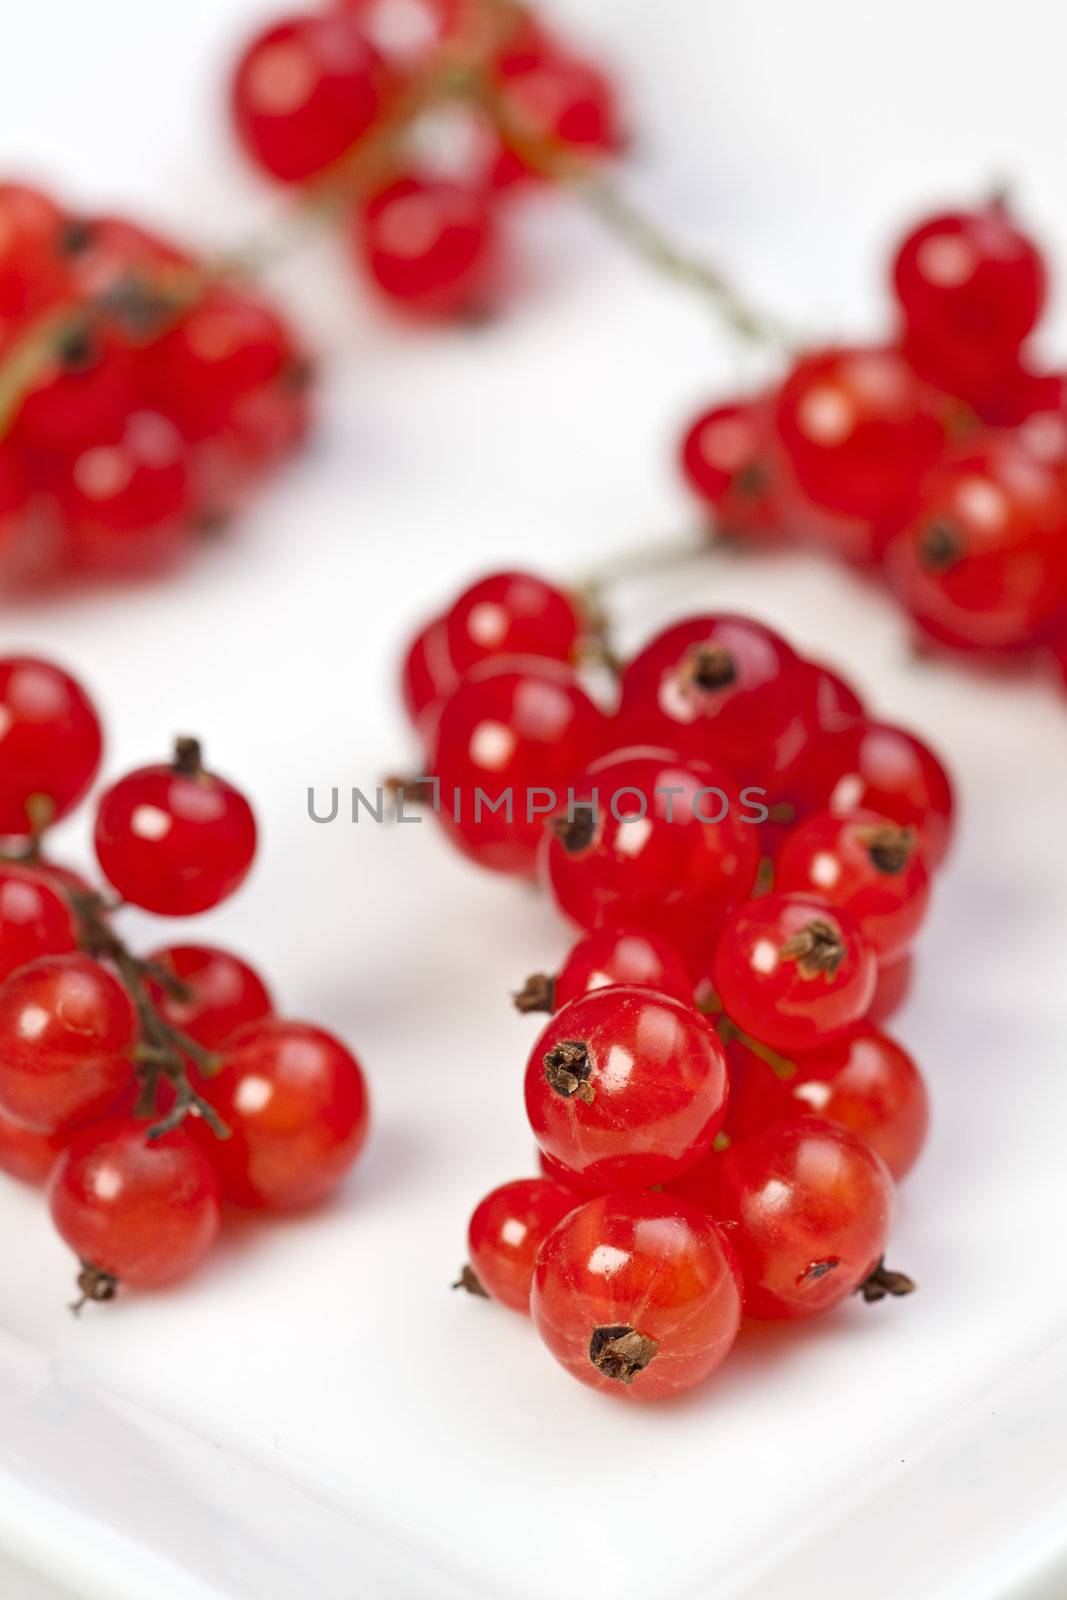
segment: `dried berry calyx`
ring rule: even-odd
[[[866,850],[872,863],[879,872],[891,876],[901,873],[907,867],[916,846],[916,835],[913,829],[888,823],[863,830],[859,835],[860,841]]]
[[[885,1265],[885,1260],[882,1256],[875,1267],[863,1283],[859,1285],[855,1292],[860,1293],[866,1303],[875,1303],[887,1297],[901,1297],[913,1293],[917,1287],[916,1283],[906,1274],[888,1269]]]
[[[90,1262],[82,1260],[76,1281],[80,1297],[70,1308],[76,1315],[87,1302],[106,1302],[114,1299],[118,1292],[119,1282],[115,1276],[100,1269]]]
[[[810,980],[824,974],[829,980],[834,977],[847,951],[838,929],[828,922],[818,919],[814,919],[787,939],[779,949],[781,959],[794,961],[802,977]]]
[[[658,1351],[658,1341],[642,1334],[630,1325],[610,1325],[594,1328],[589,1347],[590,1361],[604,1376],[630,1386],[636,1374],[648,1367]]]
[[[955,566],[963,557],[963,546],[956,527],[941,518],[929,523],[919,536],[918,553],[922,565],[931,571],[946,572]]]
[[[693,650],[684,669],[687,680],[695,688],[706,691],[715,691],[726,687],[737,680],[737,667],[733,655],[724,646],[713,644],[703,644]]]
[[[593,1101],[594,1091],[589,1081],[592,1067],[585,1041],[566,1040],[556,1045],[543,1058],[546,1079],[552,1089],[564,1098],[576,1097],[589,1105]]]
[[[590,847],[594,841],[597,823],[596,815],[592,806],[580,805],[554,817],[549,825],[565,851],[570,855],[577,855]]]
[[[555,999],[556,979],[552,974],[534,973],[527,978],[522,988],[513,995],[513,1002],[517,1010],[522,1014],[539,1013],[553,1013],[556,1008]]]
[[[452,1289],[461,1289],[474,1296],[484,1298],[490,1298],[486,1290],[470,1265],[464,1264],[459,1277],[452,1285]]]

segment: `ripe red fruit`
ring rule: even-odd
[[[478,863],[493,870],[531,876],[534,872],[546,817],[563,805],[574,776],[603,744],[607,722],[565,665],[549,660],[529,658],[490,660],[471,670],[442,707],[429,768],[439,781],[439,821],[458,848]]]
[[[941,863],[951,842],[954,802],[949,776],[930,748],[906,730],[887,724],[863,720],[814,738],[782,782],[802,816],[814,810],[828,810],[840,817],[861,810],[873,812],[903,827],[914,827],[920,832],[931,870]]]
[[[567,594],[534,574],[510,571],[490,574],[466,589],[450,607],[444,620],[449,654],[455,671],[462,674],[488,657],[515,656],[546,657],[564,662],[573,662],[582,625],[576,607]]]
[[[99,435],[119,428],[138,402],[137,356],[108,329],[97,332],[74,332],[63,338],[49,359],[41,363],[32,385],[21,402],[11,437],[23,448],[39,454],[43,463],[49,464],[54,454],[67,455]]]
[[[490,297],[496,264],[497,240],[495,224],[486,195],[472,186],[446,180],[405,176],[370,198],[364,206],[352,214],[352,249],[377,286],[397,307],[409,313],[433,317],[445,317],[482,311]]]
[[[926,220],[904,239],[893,266],[893,281],[909,330],[951,350],[972,347],[999,351],[1017,349],[1035,325],[1046,299],[1047,277],[1044,261],[1033,241],[1016,227],[1003,204],[992,204],[981,211],[942,214]]]
[[[921,927],[929,901],[929,880],[917,833],[870,812],[857,812],[842,818],[820,811],[799,824],[785,838],[775,863],[775,888],[782,892],[813,892],[851,915],[880,961],[895,959],[907,950]]]
[[[206,1093],[231,1131],[230,1139],[213,1141],[208,1148],[226,1199],[241,1206],[276,1211],[298,1210],[320,1201],[339,1184],[357,1158],[366,1137],[369,1115],[368,1093],[359,1063],[341,1042],[316,1026],[268,1017],[241,1028],[227,1043],[222,1072],[207,1084]]]
[[[768,1125],[810,1115],[847,1128],[866,1142],[885,1162],[894,1179],[899,1181],[916,1161],[925,1141],[929,1119],[928,1097],[921,1074],[910,1056],[892,1039],[865,1021],[843,1036],[795,1059],[796,1071],[787,1078],[780,1077],[749,1051],[743,1071],[735,1072],[734,1046],[729,1053],[731,1076],[730,1130],[732,1138],[741,1138]]]
[[[666,1194],[614,1194],[590,1200],[561,1223],[547,1238],[538,1257],[531,1300],[532,1319],[549,1350],[574,1377],[594,1388],[637,1400],[665,1398],[703,1381],[720,1365],[734,1342],[742,1316],[740,1282],[733,1256],[724,1236],[708,1215],[679,1197]]]
[[[863,717],[865,713],[863,702],[854,687],[838,673],[821,663],[805,661],[801,663],[801,671],[808,679],[814,701],[816,725],[819,731],[833,731]]]
[[[770,411],[764,400],[721,404],[698,416],[683,440],[681,455],[683,471],[693,490],[713,508],[719,525],[726,534],[782,534],[780,510],[776,498],[770,432]]]
[[[133,1082],[132,1054],[138,1033],[137,1015],[125,988],[93,959],[80,953],[41,958],[13,972],[0,987],[0,1106],[11,1116],[37,1130],[49,1133],[90,1121],[112,1106]]]
[[[554,1008],[558,1010],[571,1001],[601,989],[620,985],[651,989],[686,1003],[692,1003],[693,983],[682,960],[663,938],[642,930],[608,928],[589,932],[573,946],[554,981]]]
[[[585,1181],[601,1188],[643,1188],[668,1181],[696,1163],[712,1143],[725,1117],[727,1086],[725,1058],[716,1034],[700,1014],[682,1002],[646,989],[622,986],[592,993],[572,1002],[550,1020],[530,1053],[525,1080],[526,1109],[538,1146]]]
[[[449,653],[446,625],[443,619],[435,618],[417,633],[410,645],[401,670],[401,692],[405,709],[413,726],[425,736],[432,734],[434,720],[442,702],[453,692],[459,680]]]
[[[102,216],[72,220],[67,224],[62,244],[71,294],[76,300],[106,299],[108,329],[138,347],[154,339],[169,318],[165,304],[156,304],[156,297],[172,285],[177,287],[180,269],[194,269],[193,257],[169,241],[121,217]]]
[[[45,1134],[30,1129],[0,1110],[0,1170],[24,1183],[41,1184],[46,1180],[69,1139],[69,1133]]]
[[[152,975],[145,984],[155,1006],[163,1020],[208,1050],[219,1050],[242,1026],[269,1016],[273,1008],[271,997],[260,976],[244,961],[224,949],[200,945],[177,945],[157,949],[145,958],[151,968],[171,974],[187,991],[182,999]]]
[[[220,903],[240,886],[252,865],[256,846],[256,825],[252,810],[244,796],[224,780],[201,769],[198,750],[185,746],[174,766],[155,766],[136,770],[114,784],[100,799],[95,831],[96,854],[104,874],[124,900],[162,916],[196,915]]]
[[[708,1164],[706,1198],[712,1214],[726,1230],[742,1273],[746,1313],[759,1318],[798,1318],[829,1310],[862,1285],[881,1261],[893,1215],[895,1190],[884,1163],[865,1142],[847,1129],[811,1117],[779,1124],[736,1143]]]
[[[43,192],[20,184],[0,183],[0,349],[28,322],[63,298],[67,287],[62,251],[65,218],[55,203]]]
[[[51,1215],[58,1232],[84,1264],[80,1284],[88,1298],[111,1298],[116,1281],[140,1288],[159,1288],[189,1274],[200,1262],[216,1238],[220,1217],[217,1181],[207,1159],[193,1139],[180,1129],[152,1141],[146,1137],[146,1124],[127,1118],[116,1118],[84,1129],[75,1135],[54,1170],[49,1187]]]
[[[4,571],[4,565],[10,550],[16,548],[28,523],[30,500],[30,490],[22,454],[16,446],[0,440],[0,576]]]
[[[640,747],[607,755],[573,776],[574,804],[557,817],[543,844],[543,867],[560,910],[584,927],[636,927],[665,938],[686,957],[712,939],[725,914],[750,894],[758,868],[758,827],[744,819],[731,779],[706,762]]]
[[[666,746],[725,768],[741,779],[757,781],[775,765],[783,743],[790,748],[809,706],[811,688],[791,647],[772,630],[751,619],[726,613],[687,618],[654,637],[631,661],[623,674],[620,742]]]
[[[581,1202],[574,1192],[545,1179],[523,1179],[496,1188],[480,1202],[469,1221],[468,1240],[470,1262],[479,1284],[491,1298],[525,1314],[529,1311],[531,1286],[537,1255],[548,1233]]]
[[[914,974],[915,958],[910,952],[890,962],[879,965],[875,993],[867,1012],[867,1021],[873,1025],[881,1025],[892,1017],[904,1002],[910,990]]]
[[[187,541],[192,505],[192,493],[186,449],[176,427],[158,412],[138,411],[125,418],[121,425],[85,439],[75,454],[65,461],[53,485],[65,534],[68,556],[75,566],[116,571],[146,570],[170,560]]]
[[[592,1197],[600,1192],[595,1183],[588,1182],[581,1176],[575,1173],[542,1150],[537,1149],[537,1158],[542,1174],[555,1184],[586,1198]]]
[[[95,776],[103,747],[100,724],[92,703],[76,680],[51,663],[28,657],[0,658],[0,835],[23,836],[67,814],[83,796]]]
[[[923,629],[939,641],[960,649],[1002,649],[1030,645],[1067,605],[1067,496],[1061,470],[1036,458],[1032,450],[1014,436],[989,436],[950,457],[925,477],[915,517],[889,546],[889,573],[900,598]]]
[[[70,905],[45,875],[29,868],[0,862],[0,981],[18,968],[42,956],[70,953],[77,948],[77,932]]]
[[[774,893],[740,907],[726,923],[716,947],[712,972],[714,987],[729,1018],[746,1033],[786,1054],[815,1048],[824,1041],[847,1030],[864,1016],[874,993],[877,969],[874,954],[850,915],[816,895]]]
[[[317,175],[345,155],[377,119],[382,103],[387,78],[381,62],[353,16],[340,9],[284,19],[258,35],[248,46],[236,70],[231,92],[232,110],[238,134],[251,158],[267,173],[283,182],[302,182]]]
[[[535,26],[499,55],[497,73],[506,113],[502,137],[507,150],[493,178],[497,187],[507,186],[526,171],[540,172],[542,166],[529,154],[530,139],[557,152],[559,147],[593,157],[621,149],[624,140],[614,88],[609,78],[592,63],[560,48]]]

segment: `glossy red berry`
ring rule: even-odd
[[[659,634],[634,657],[623,674],[620,722],[625,743],[662,745],[726,768],[740,779],[758,781],[775,763],[782,744],[790,747],[809,705],[810,690],[794,652],[774,631],[747,617],[724,614],[690,617]]]
[[[808,677],[813,693],[816,725],[819,731],[833,731],[863,717],[865,713],[864,705],[854,686],[834,670],[819,662],[803,661],[801,671]]]
[[[93,705],[78,682],[52,663],[28,657],[0,657],[0,836],[23,836],[67,814],[80,801],[94,778],[101,757],[102,739],[100,724]]]
[[[573,1000],[600,989],[621,985],[651,989],[687,1003],[693,1002],[693,983],[681,958],[662,937],[643,930],[612,927],[588,932],[573,946],[554,980],[554,1003],[557,1010]]]
[[[16,970],[0,986],[0,1105],[9,1115],[39,1131],[50,1133],[91,1121],[109,1108],[133,1085],[133,1051],[138,1035],[137,1016],[126,989],[97,962],[85,955],[71,954],[41,958]]]
[[[874,992],[877,968],[874,953],[852,918],[817,895],[774,893],[740,907],[727,922],[716,947],[712,972],[714,987],[729,1018],[746,1033],[786,1054],[813,1049],[858,1022],[865,1015]]]
[[[555,1184],[571,1191],[585,1198],[589,1198],[601,1192],[595,1183],[591,1183],[559,1162],[538,1147],[537,1154],[538,1163],[543,1175]]]
[[[178,431],[166,417],[156,412],[136,411],[126,418],[121,426],[85,440],[76,453],[65,462],[54,485],[69,558],[73,565],[95,570],[132,571],[151,569],[177,555],[188,537],[192,502],[192,490],[186,449]]]
[[[21,184],[3,183],[0,187],[0,350],[29,322],[63,298],[67,287],[62,254],[65,217],[49,196],[40,191]]]
[[[471,1218],[468,1233],[470,1263],[479,1285],[491,1298],[526,1314],[530,1307],[530,1291],[538,1252],[550,1231],[581,1202],[574,1192],[545,1179],[523,1179],[496,1188],[479,1203]]]
[[[292,1211],[317,1203],[337,1187],[356,1160],[366,1137],[369,1115],[368,1091],[358,1062],[339,1040],[313,1025],[267,1017],[242,1027],[225,1046],[223,1071],[207,1083],[206,1093],[231,1131],[231,1137],[208,1146],[226,1199],[245,1207],[275,1211]]]
[[[121,779],[101,797],[95,829],[96,854],[105,876],[124,900],[160,915],[183,916],[201,913],[220,903],[240,886],[252,865],[256,846],[256,825],[252,810],[244,796],[224,780],[201,769],[198,751],[186,744],[174,765],[142,768]]]
[[[69,1132],[50,1134],[40,1133],[26,1127],[0,1109],[0,1171],[22,1182],[35,1185],[44,1183],[70,1138]]]
[[[924,479],[917,515],[889,547],[889,572],[899,596],[922,628],[941,642],[963,649],[1000,649],[1031,645],[1067,605],[1067,495],[1061,470],[1038,459],[1024,443],[1010,436],[989,436],[948,459]]]
[[[448,649],[447,630],[443,619],[435,618],[421,629],[412,640],[401,669],[401,696],[410,722],[424,737],[431,736],[436,716],[442,703],[455,689],[459,680]]]
[[[623,147],[624,139],[614,87],[609,78],[594,64],[559,47],[540,30],[526,32],[517,44],[513,42],[498,58],[497,72],[507,114],[502,132],[507,152],[495,175],[496,186],[505,187],[525,170],[541,171],[539,160],[530,157],[529,142],[548,147],[550,154],[561,147],[592,156],[610,153]]]
[[[532,1319],[549,1350],[572,1375],[593,1388],[638,1400],[667,1398],[704,1380],[721,1364],[735,1340],[742,1315],[740,1281],[730,1247],[709,1215],[675,1195],[653,1194],[612,1194],[591,1200],[557,1226],[545,1241],[537,1262],[531,1301]]]
[[[944,346],[1017,349],[1037,322],[1046,298],[1047,276],[1044,261],[1034,242],[1016,226],[1003,205],[993,204],[980,211],[948,213],[929,218],[904,238],[893,267],[894,286],[910,331]]]
[[[465,590],[451,606],[445,619],[448,650],[454,669],[461,675],[486,658],[504,656],[544,657],[571,663],[575,655],[582,625],[575,604],[563,591],[532,573],[502,572],[488,575]]]
[[[787,835],[775,860],[775,888],[782,892],[813,892],[851,915],[880,961],[894,960],[907,950],[922,925],[929,901],[929,879],[918,836],[912,828],[902,827],[870,812],[857,812],[841,818],[822,811],[804,820]]]
[[[11,562],[11,552],[18,549],[29,522],[30,514],[30,487],[22,453],[17,446],[5,441],[0,441],[0,577]]]
[[[378,193],[353,215],[351,246],[379,290],[400,309],[412,314],[443,317],[483,311],[491,295],[496,263],[497,241],[495,223],[485,194],[474,187],[446,180],[405,176]]]
[[[707,1200],[711,1213],[726,1231],[742,1274],[746,1313],[759,1318],[798,1318],[829,1310],[861,1286],[877,1266],[884,1251],[894,1209],[894,1186],[884,1163],[862,1139],[847,1129],[811,1117],[779,1124],[738,1142],[707,1164]]]
[[[698,416],[683,440],[681,455],[683,473],[696,494],[712,508],[723,531],[729,534],[778,534],[782,532],[780,511],[775,492],[770,410],[763,400],[722,404]]]
[[[167,973],[186,991],[182,997],[152,974],[145,984],[156,1008],[165,1021],[208,1050],[219,1050],[241,1027],[269,1016],[273,1009],[272,997],[262,979],[246,962],[226,950],[204,945],[176,945],[157,949],[144,958],[153,972]]]
[[[458,848],[481,865],[494,870],[529,876],[535,872],[538,847],[548,818],[566,803],[568,786],[605,740],[606,720],[563,663],[531,658],[502,658],[474,667],[442,707],[429,768],[439,783],[439,821]]]
[[[238,134],[251,158],[268,174],[285,182],[301,182],[316,176],[342,157],[366,133],[381,109],[386,79],[380,59],[369,44],[355,17],[341,9],[287,18],[264,31],[250,43],[237,67],[232,88],[232,110]]]
[[[44,874],[26,867],[0,862],[0,981],[18,968],[42,956],[67,954],[76,950],[77,932],[70,904]]]
[[[172,242],[124,218],[112,216],[70,219],[63,236],[63,254],[71,293],[77,300],[105,300],[107,327],[140,346],[155,339],[169,317],[164,305],[156,305],[154,297],[179,284],[180,271],[196,270],[193,258]]]
[[[731,779],[710,764],[661,750],[638,748],[603,757],[572,777],[574,799],[554,820],[543,845],[543,867],[558,907],[581,927],[634,927],[663,937],[685,956],[711,939],[727,913],[750,894],[758,870],[759,832],[738,797]]]
[[[65,456],[92,440],[119,428],[138,402],[137,357],[129,347],[106,330],[100,332],[76,331],[63,338],[48,359],[42,362],[19,408],[12,435],[20,447],[38,454],[47,468],[54,454]]]
[[[867,1021],[873,1025],[881,1025],[890,1019],[899,1009],[909,994],[914,976],[915,956],[910,952],[879,966],[875,992],[867,1012]]]
[[[218,1186],[210,1164],[196,1142],[180,1129],[152,1141],[146,1137],[146,1123],[120,1117],[77,1132],[55,1168],[49,1186],[51,1214],[58,1232],[83,1263],[82,1288],[90,1298],[105,1298],[115,1291],[114,1281],[102,1288],[99,1275],[139,1288],[158,1288],[185,1276],[199,1264],[217,1237],[220,1217]]]
[[[725,1117],[727,1086],[725,1059],[717,1035],[697,1011],[673,998],[634,986],[596,991],[572,1002],[550,1020],[530,1053],[525,1080],[526,1110],[539,1147],[583,1179],[602,1188],[642,1188],[668,1181],[696,1163],[711,1144]]]
[[[892,725],[863,720],[813,739],[784,781],[802,816],[814,810],[828,810],[841,817],[859,810],[874,812],[903,827],[918,829],[931,870],[945,857],[951,840],[954,809],[952,786],[946,771],[931,750],[913,734]]]

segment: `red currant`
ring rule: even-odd
[[[50,198],[40,191],[20,184],[2,183],[0,187],[0,348],[31,319],[64,298],[67,287],[61,252],[61,243],[65,227],[63,214]]]
[[[177,945],[158,949],[145,958],[153,972],[168,974],[186,991],[181,998],[156,976],[150,976],[146,986],[155,1006],[163,1020],[209,1050],[219,1050],[242,1026],[270,1016],[273,1009],[272,999],[260,976],[244,961],[224,949],[198,945]]]
[[[302,182],[317,175],[345,155],[374,123],[382,104],[386,76],[381,62],[354,17],[341,9],[284,19],[257,36],[248,46],[236,70],[232,90],[232,109],[238,133],[248,153],[266,173],[285,182]]]
[[[24,1183],[37,1185],[44,1183],[70,1138],[69,1133],[44,1134],[28,1128],[0,1109],[0,1170]]]
[[[430,768],[439,782],[439,819],[454,844],[472,859],[490,869],[529,876],[534,873],[546,817],[565,803],[568,786],[578,771],[603,744],[607,722],[564,664],[533,658],[504,658],[474,667],[443,706],[436,731]]]
[[[109,322],[140,343],[157,335],[165,310],[139,298],[136,291],[154,287],[177,269],[193,269],[193,257],[170,242],[123,218],[104,216],[71,221],[66,228],[62,247],[74,298],[107,301]],[[134,291],[127,305],[124,301],[124,291]]]
[[[739,908],[727,922],[716,948],[713,966],[713,984],[729,1018],[745,1032],[778,1050],[790,1053],[816,1048],[824,1041],[847,1030],[864,1016],[874,993],[877,967],[873,952],[848,914],[816,895],[772,893]]]
[[[71,953],[77,948],[77,931],[69,903],[44,874],[28,868],[0,862],[0,981],[18,968],[42,956]]]
[[[588,932],[572,948],[554,981],[554,1003],[557,1010],[573,1000],[600,989],[621,985],[652,989],[687,1003],[692,1003],[693,985],[683,962],[666,940],[654,934],[634,929],[608,928]]]
[[[585,154],[599,155],[619,150],[625,142],[613,85],[606,75],[591,63],[556,46],[541,30],[526,33],[518,47],[514,43],[498,57],[498,76],[508,115],[515,123],[519,136],[509,139],[509,127],[503,128],[503,138],[508,150],[495,175],[496,187],[504,187],[528,169],[527,148],[530,138],[553,147],[562,146]],[[532,171],[540,170],[535,160]]]
[[[405,312],[433,317],[446,317],[483,311],[490,297],[495,274],[497,247],[496,229],[486,196],[474,187],[445,180],[405,176],[373,196],[353,217],[352,247],[380,291]]]
[[[28,524],[30,511],[30,489],[22,453],[15,445],[0,440],[0,576],[3,575],[8,552],[18,545]]]
[[[832,731],[862,718],[866,714],[863,702],[854,687],[839,674],[821,663],[801,662],[801,670],[808,677],[814,701],[816,725],[820,731]]]
[[[223,779],[202,770],[197,747],[184,741],[175,765],[147,767],[128,774],[102,796],[96,819],[95,848],[103,873],[124,900],[161,916],[196,915],[220,903],[239,887],[251,867],[257,845],[254,814],[244,796]]]
[[[637,748],[603,757],[572,778],[574,801],[555,819],[543,845],[543,867],[559,908],[582,927],[634,927],[662,936],[685,956],[712,937],[727,912],[750,894],[758,868],[758,827],[743,819],[731,779],[707,763],[648,748]]]
[[[892,268],[895,289],[910,330],[946,348],[1017,349],[1037,322],[1046,298],[1047,278],[1045,264],[1035,244],[1015,226],[1003,204],[993,204],[981,211],[943,214],[926,220],[904,239]]]
[[[740,1281],[730,1248],[709,1216],[679,1197],[665,1194],[613,1194],[591,1200],[557,1226],[544,1243],[536,1266],[531,1302],[532,1319],[549,1350],[574,1377],[594,1388],[639,1400],[665,1398],[702,1382],[720,1365],[736,1339],[742,1312]]]
[[[0,835],[25,836],[67,814],[81,800],[96,774],[103,748],[100,724],[92,703],[78,683],[54,664],[28,657],[0,657]]]
[[[110,332],[73,332],[63,339],[49,358],[43,362],[19,409],[12,436],[22,448],[39,455],[47,467],[55,454],[65,455],[82,447],[87,441],[120,428],[137,402],[137,356]]]
[[[139,1030],[135,1009],[124,987],[92,958],[78,953],[41,958],[16,970],[0,986],[0,1105],[9,1115],[42,1132],[51,1133],[90,1121],[111,1107],[133,1083],[132,1058]]]
[[[720,526],[728,534],[753,534],[776,535],[782,533],[780,509],[776,498],[770,441],[770,413],[766,402],[761,400],[718,405],[696,418],[682,444],[682,465],[685,476],[696,493],[713,508]]]
[[[489,575],[465,590],[449,609],[445,621],[448,648],[453,667],[460,675],[488,657],[524,655],[571,662],[575,656],[582,624],[574,604],[564,592],[535,575],[519,572],[502,572]]]
[[[863,1140],[847,1129],[812,1117],[775,1125],[734,1145],[708,1163],[706,1199],[712,1214],[726,1230],[742,1273],[746,1312],[758,1318],[798,1318],[829,1310],[862,1285],[878,1265],[885,1247],[894,1209],[894,1186],[884,1163]]]
[[[441,704],[455,689],[459,680],[449,653],[446,625],[443,619],[434,619],[418,632],[410,645],[401,670],[401,691],[405,709],[413,726],[424,735],[432,735],[434,721]]]
[[[155,412],[135,412],[118,428],[84,441],[76,454],[67,461],[55,487],[70,558],[75,566],[113,570],[147,570],[173,557],[187,539],[191,506],[191,488],[185,448],[178,432],[167,418]]]
[[[117,1118],[77,1132],[55,1167],[49,1188],[52,1217],[59,1234],[83,1262],[82,1289],[89,1298],[110,1298],[119,1282],[140,1288],[158,1288],[185,1276],[199,1264],[215,1240],[220,1222],[218,1187],[209,1162],[194,1140],[180,1129],[154,1140],[147,1139],[145,1124],[126,1118]]]
[[[909,994],[914,974],[914,957],[910,952],[890,962],[879,964],[875,993],[867,1012],[867,1021],[873,1025],[881,1025],[892,1017],[899,1009]]]
[[[601,1192],[595,1183],[591,1183],[559,1162],[538,1147],[537,1154],[538,1163],[543,1175],[555,1184],[584,1197],[588,1198]]]
[[[669,1180],[694,1164],[710,1146],[725,1117],[727,1086],[725,1059],[715,1031],[691,1006],[646,989],[621,986],[592,993],[572,1002],[549,1021],[529,1055],[525,1084],[526,1108],[535,1137],[542,1149],[585,1181],[603,1188],[646,1188]]]
[[[289,1212],[315,1204],[336,1188],[356,1160],[366,1137],[369,1115],[368,1093],[360,1065],[342,1043],[326,1032],[311,1025],[269,1017],[241,1028],[225,1046],[223,1071],[209,1082],[206,1092],[231,1131],[231,1138],[210,1143],[211,1158],[218,1172],[224,1197],[239,1206]]]
[[[478,1283],[490,1297],[520,1312],[529,1312],[532,1279],[539,1250],[550,1231],[581,1202],[576,1193],[544,1179],[526,1179],[508,1183],[492,1191],[478,1205],[471,1218],[468,1233],[469,1258]]]
[[[929,879],[916,833],[869,812],[858,812],[842,818],[825,811],[811,816],[787,834],[775,864],[775,888],[783,892],[813,892],[851,915],[880,960],[892,960],[906,951],[921,927],[929,901]]]

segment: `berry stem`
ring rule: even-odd
[[[771,1068],[777,1077],[784,1080],[795,1076],[797,1069],[796,1063],[750,1035],[738,1027],[726,1013],[719,997],[709,985],[705,988],[696,1004],[698,1009],[703,1015],[715,1018],[716,1030],[725,1044],[736,1040]]]

